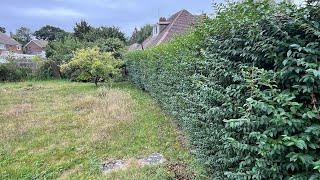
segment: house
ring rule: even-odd
[[[1,33],[0,31],[0,56],[1,54],[5,54],[12,53],[21,54],[23,53],[21,44],[19,43],[15,40],[9,36],[4,33]]]
[[[201,16],[194,15],[189,12],[186,10],[182,10],[178,12],[177,12],[167,19],[163,17],[160,18],[158,23],[153,26],[153,30],[152,35],[145,40],[142,44],[142,46],[136,43],[130,46],[129,47],[129,51],[145,49],[146,48],[156,46],[162,43],[165,43],[169,41],[174,37],[177,35],[182,34],[188,31],[191,27],[195,25],[200,18],[199,17]]]
[[[45,49],[48,44],[48,41],[42,40],[31,40],[30,42],[26,44],[24,48],[25,48],[25,50],[26,54],[35,55],[40,55],[45,56]]]

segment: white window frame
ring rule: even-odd
[[[6,48],[5,44],[1,43],[0,44],[0,50],[6,50]]]
[[[21,46],[20,45],[16,45],[17,50],[21,50]]]
[[[153,36],[157,36],[159,33],[159,25],[157,24],[158,25],[154,25],[153,30]]]

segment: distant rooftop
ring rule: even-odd
[[[0,32],[0,43],[8,45],[20,45],[20,43],[19,43],[15,40],[9,36],[7,34],[3,33]]]
[[[146,48],[158,45],[162,43],[168,42],[170,40],[176,35],[185,33],[189,28],[195,25],[198,20],[199,16],[193,15],[189,12],[186,10],[182,10],[174,14],[167,19],[163,17],[161,17],[159,21],[154,27],[153,34],[149,37],[142,43],[144,48]],[[134,44],[129,47],[129,50],[138,50],[142,48],[141,45]]]

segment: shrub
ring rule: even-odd
[[[25,80],[32,77],[32,70],[28,68],[25,68],[17,66],[15,63],[11,62],[11,63],[0,64],[0,81],[4,82],[9,81],[9,82],[16,81],[20,81]]]
[[[210,19],[206,19],[204,23],[192,33],[178,38],[169,43],[148,50],[129,53],[125,57],[130,79],[141,88],[147,91],[170,113],[181,123],[188,133],[197,157],[207,168],[212,177],[223,179],[320,179],[319,171],[320,153],[320,118],[319,109],[320,67],[319,58],[320,52],[319,9],[315,3],[299,8],[287,3],[276,4],[267,0],[254,2],[247,0],[239,3],[217,6],[217,17]]]
[[[98,47],[93,48],[81,49],[76,51],[74,56],[69,63],[61,66],[62,71],[66,76],[72,80],[77,81],[93,82],[97,85],[98,82],[104,80],[108,80],[115,75],[119,73],[119,69],[118,67],[122,64],[121,61],[114,58],[111,53],[108,52],[104,53],[100,52]]]
[[[121,59],[123,54],[125,50],[125,46],[124,42],[117,38],[110,38],[108,39],[99,39],[95,42],[96,46],[98,46],[99,47],[101,52],[108,52],[112,53],[113,57],[117,59]]]
[[[67,36],[63,39],[54,41],[50,41],[47,47],[46,48],[46,57],[53,60],[59,65],[67,63],[73,58],[74,52],[75,51],[78,49],[84,48],[86,47],[86,43],[82,42],[71,36]]]
[[[58,65],[57,65],[55,61],[49,60],[44,60],[40,65],[36,72],[35,77],[40,80],[44,80],[49,79],[59,78],[61,77],[60,73],[60,69]]]

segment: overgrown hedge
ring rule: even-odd
[[[320,18],[319,6],[318,1],[301,8],[288,4],[276,4],[266,0],[255,2],[247,0],[239,3],[217,6],[217,17],[209,18],[193,32],[178,38],[167,44],[143,51],[131,52],[125,56],[130,79],[141,88],[146,90],[161,104],[164,109],[175,117],[187,131],[197,157],[205,166],[212,177],[220,179],[283,179],[287,178],[298,179],[320,179],[320,115],[319,111],[320,77],[320,30],[319,26]]]
[[[8,82],[21,81],[26,80],[32,78],[32,70],[29,68],[21,67],[14,63],[10,62],[11,63],[5,63],[1,64],[0,62],[0,82]]]

